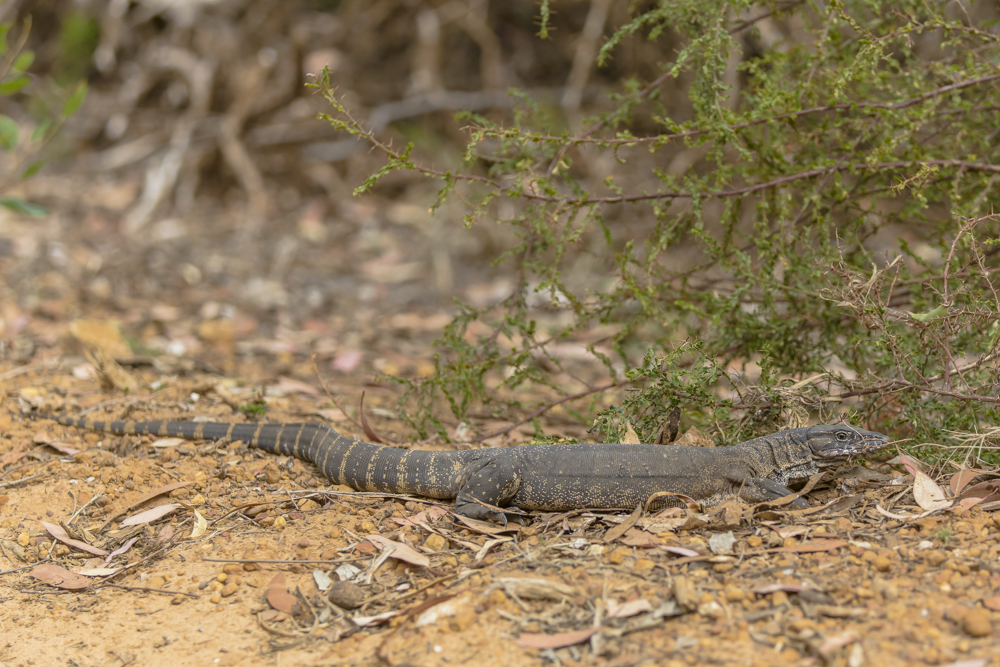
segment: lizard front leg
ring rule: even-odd
[[[512,461],[505,458],[491,457],[471,464],[468,475],[460,487],[456,499],[456,512],[461,515],[476,519],[496,521],[506,525],[507,521],[506,515],[483,506],[481,502],[499,508],[508,505],[520,486],[521,476],[519,471]]]
[[[748,502],[757,503],[772,501],[795,493],[790,489],[771,479],[759,477],[750,477],[742,480],[742,485],[739,491],[740,498]],[[793,508],[802,510],[811,506],[802,498],[797,498],[788,505]]]

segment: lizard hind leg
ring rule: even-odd
[[[463,480],[456,497],[456,513],[469,518],[499,522],[507,525],[507,516],[485,505],[501,508],[508,505],[520,486],[521,476],[515,465],[509,461],[500,462],[493,458],[475,462],[470,468],[467,478]]]

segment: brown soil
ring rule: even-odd
[[[635,516],[581,512],[533,516],[518,530],[465,525],[438,503],[329,488],[309,464],[248,450],[242,443],[171,442],[149,437],[116,437],[27,419],[21,408],[64,409],[74,414],[102,402],[110,404],[101,414],[137,419],[184,418],[243,419],[222,400],[250,401],[257,385],[269,386],[269,421],[333,418],[335,427],[350,433],[353,426],[311,385],[281,379],[220,387],[220,378],[173,367],[128,369],[145,383],[161,382],[160,388],[112,398],[86,372],[87,362],[61,350],[5,372],[6,410],[0,417],[0,543],[4,548],[0,566],[0,661],[5,665],[157,665],[510,664],[831,665],[999,664],[996,629],[1000,611],[1000,520],[978,508],[905,522],[889,519],[874,509],[876,501],[895,512],[916,513],[910,492],[878,481],[813,491],[816,508],[840,498],[825,510],[799,512],[728,506],[703,514],[677,509],[615,529]],[[41,522],[68,525],[78,538],[111,552],[132,536],[139,539],[109,564],[120,572],[71,591],[32,575],[35,565],[46,560],[72,571],[103,566],[103,560],[54,540]],[[351,564],[357,585],[340,592],[339,607],[318,590],[316,571],[338,581],[339,562]],[[170,500],[186,503],[171,514],[136,529],[118,528],[121,519]],[[380,554],[370,534],[397,542],[396,556],[430,563],[417,566],[391,556],[374,570]],[[385,392],[376,388],[368,406],[376,431],[396,436],[391,422],[373,417]],[[193,482],[137,507],[136,502],[167,484]],[[355,394],[363,382],[343,376],[335,390]],[[195,510],[208,521],[203,534],[193,537]]]

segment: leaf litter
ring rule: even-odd
[[[778,502],[755,508],[735,504],[703,510],[685,500],[652,514],[643,506],[626,513],[528,513],[524,525],[501,526],[456,516],[442,503],[392,494],[361,494],[342,489],[321,490],[312,485],[322,479],[306,464],[249,451],[241,444],[163,443],[150,438],[146,450],[180,468],[147,468],[142,459],[123,455],[112,471],[137,470],[128,478],[149,480],[113,502],[85,508],[80,533],[87,541],[49,530],[53,520],[36,525],[71,550],[56,559],[67,559],[82,543],[135,565],[123,572],[121,566],[32,571],[31,578],[58,591],[89,590],[110,576],[123,585],[144,576],[132,588],[144,595],[203,592],[197,600],[174,596],[173,604],[259,617],[262,637],[306,638],[317,632],[344,642],[345,650],[383,650],[418,661],[417,636],[462,650],[444,638],[498,637],[530,664],[544,651],[608,651],[620,655],[675,655],[678,650],[695,650],[702,659],[726,660],[712,648],[719,637],[749,655],[762,650],[754,635],[771,637],[762,661],[818,655],[832,661],[881,655],[871,633],[906,635],[935,627],[909,655],[973,660],[997,621],[977,619],[973,609],[996,615],[1000,576],[993,567],[1000,550],[982,536],[998,532],[991,512],[958,505],[965,499],[994,502],[998,481],[976,469],[952,475],[946,492],[918,468],[911,487],[864,480],[847,496],[832,495],[820,484],[810,494],[814,507],[795,511]],[[2,545],[13,567],[45,544],[31,534],[6,533]],[[111,530],[109,521],[164,495],[170,502],[130,515]],[[247,483],[264,484],[264,469],[275,462],[276,482],[244,496]],[[69,428],[57,431],[71,447],[85,436]],[[695,649],[681,649],[678,637],[707,637]],[[233,560],[225,566],[198,560],[208,554]],[[914,605],[933,610],[928,617],[910,615]],[[308,393],[294,392],[293,401],[311,401]],[[310,491],[289,497],[287,485]],[[318,409],[304,402],[296,414]],[[883,502],[900,518],[886,517]],[[116,590],[123,598],[140,593]]]

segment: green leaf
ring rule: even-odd
[[[86,98],[87,92],[87,86],[85,82],[80,82],[64,105],[62,112],[62,117],[65,118],[70,116],[78,110]]]
[[[25,201],[19,198],[8,197],[0,200],[0,206],[19,213],[33,217],[43,217],[49,212],[42,206]]]
[[[0,148],[6,151],[13,151],[18,145],[20,129],[17,123],[9,117],[4,115],[0,115]]]
[[[7,35],[11,27],[10,23],[2,22],[4,23],[0,23],[0,56],[7,54],[8,48]]]
[[[25,72],[30,67],[34,60],[35,56],[34,52],[30,50],[25,50],[18,55],[13,64],[14,71]]]
[[[32,79],[30,76],[22,74],[5,80],[0,82],[0,95],[10,95],[21,90],[31,83]]]
[[[941,305],[928,312],[924,313],[911,313],[911,317],[918,322],[924,323],[945,317],[949,314],[949,310],[945,305]]]
[[[34,142],[42,140],[50,128],[52,124],[51,120],[45,119],[39,123],[32,133],[30,141]]]
[[[21,180],[25,180],[36,174],[44,164],[44,161],[38,160],[28,165],[23,172],[21,176]]]

